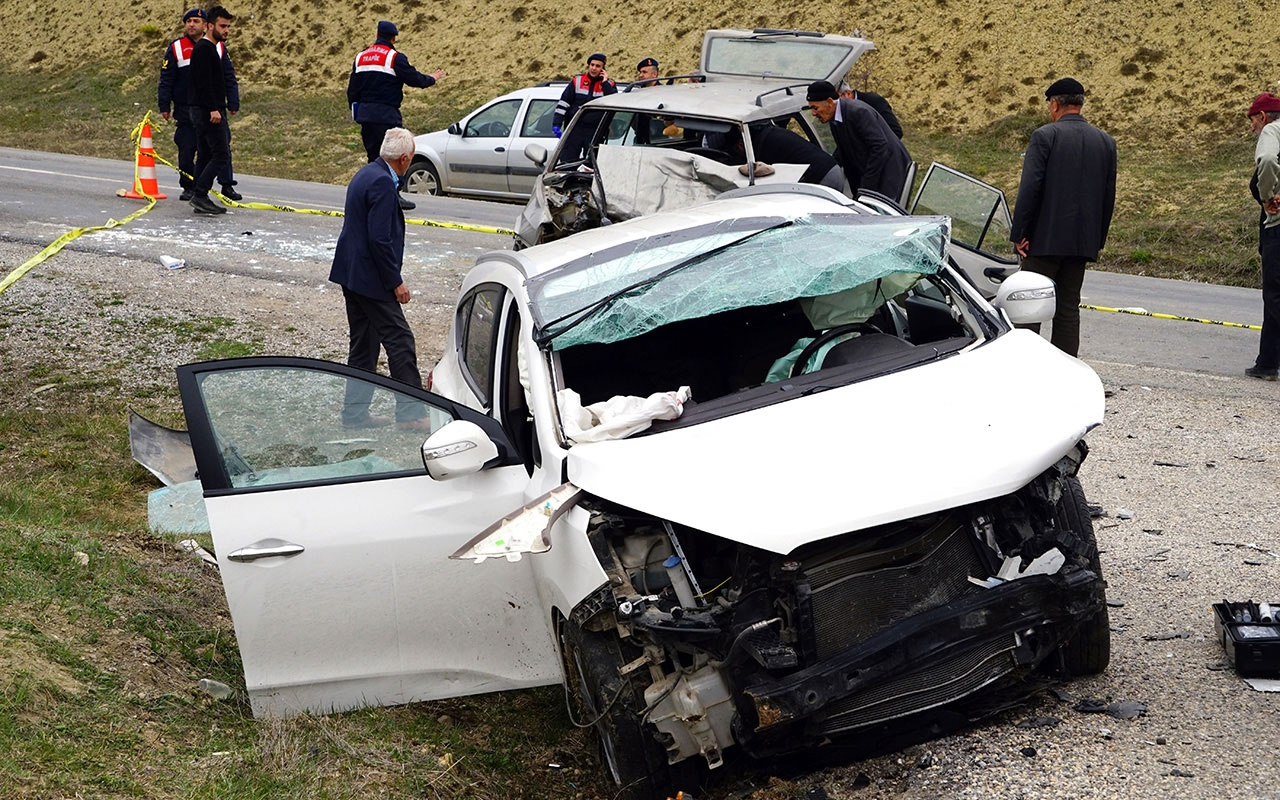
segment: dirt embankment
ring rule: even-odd
[[[1089,88],[1086,115],[1122,139],[1192,145],[1244,135],[1244,110],[1255,93],[1276,88],[1277,71],[1261,46],[1273,9],[1263,0],[1208,0],[1194,4],[1153,0],[1032,0],[1024,4],[941,0],[783,5],[755,0],[693,4],[671,0],[596,8],[544,0],[501,0],[483,4],[468,0],[376,2],[370,5],[310,4],[295,0],[226,0],[236,16],[231,43],[242,83],[290,87],[306,93],[342,93],[351,57],[372,39],[377,19],[391,19],[401,27],[399,46],[421,70],[444,68],[450,76],[437,92],[408,94],[405,111],[455,94],[456,107],[535,81],[574,74],[591,51],[607,52],[613,77],[630,78],[640,57],[656,56],[668,73],[695,69],[703,31],[710,27],[781,27],[865,35],[879,48],[858,64],[853,79],[889,97],[907,126],[920,130],[975,131],[1010,116],[1043,110],[1042,90],[1055,76],[1074,75]],[[0,57],[12,67],[46,71],[51,75],[96,64],[138,64],[139,80],[152,81],[163,43],[179,33],[179,20],[186,3],[169,3],[162,8],[135,0],[68,0],[55,4],[18,0],[0,5],[0,21],[9,42]]]

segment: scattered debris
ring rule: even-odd
[[[1158,460],[1153,461],[1153,465],[1161,467],[1187,468],[1190,465],[1180,463]]]
[[[1177,639],[1190,639],[1193,635],[1189,632],[1185,631],[1183,632],[1174,632],[1168,633],[1147,635],[1142,638],[1146,641],[1165,641]]]
[[[1123,508],[1118,508],[1113,515],[1118,519],[1125,520],[1134,519],[1134,512]]]
[[[1141,530],[1145,533],[1152,535],[1163,535],[1164,532],[1163,529],[1145,528]]]
[[[1232,457],[1238,460],[1247,461],[1253,463],[1262,463],[1266,461],[1265,456],[1251,455],[1247,456],[1241,455],[1233,455]]]
[[[1192,773],[1183,771],[1177,768],[1175,768],[1164,774],[1164,776],[1173,777],[1177,777],[1192,778],[1196,776]]]
[[[1156,737],[1155,743],[1162,746],[1167,744],[1167,738],[1163,736]]]
[[[1185,580],[1189,578],[1190,574],[1190,570],[1180,570],[1178,571],[1172,571],[1167,573],[1167,577],[1174,580]]]
[[[1244,559],[1243,562],[1245,565],[1254,566],[1263,566],[1264,562],[1254,559]]]
[[[1091,518],[1098,518],[1106,516],[1105,508],[1099,504],[1088,504],[1088,513]]]
[[[203,678],[198,681],[198,688],[203,692],[216,700],[228,700],[234,696],[235,690],[226,684],[209,678]]]
[[[1099,731],[1099,737],[1109,740],[1113,739],[1113,733],[1110,729],[1106,728],[1101,728]]]
[[[1147,713],[1148,705],[1138,701],[1117,701],[1110,703],[1097,698],[1085,698],[1078,703],[1072,708],[1083,713],[1105,713],[1117,719],[1134,719]]]
[[[1225,541],[1213,541],[1212,544],[1216,546],[1228,546],[1240,549],[1250,549],[1270,556],[1280,560],[1280,555],[1268,549],[1259,546],[1253,543],[1245,543]]]
[[[1270,693],[1275,693],[1280,692],[1280,680],[1271,678],[1246,678],[1244,682],[1256,691]]]
[[[1021,748],[1020,752],[1024,757],[1031,758],[1037,756],[1037,751],[1034,747],[1030,746],[1025,747]]]
[[[184,268],[186,265],[185,259],[181,259],[166,255],[160,255],[160,262],[167,270],[175,270]]]
[[[78,563],[82,566],[86,567],[89,565],[90,561],[88,554],[77,550],[74,555]]]
[[[1125,606],[1125,601],[1109,600],[1105,602],[1107,606],[1113,608],[1121,608]]]
[[[1169,560],[1163,556],[1171,552],[1171,548],[1163,548],[1152,553],[1145,557],[1150,561],[1166,561]]]
[[[1057,726],[1062,721],[1058,718],[1049,716],[1038,717],[1025,719],[1016,723],[1016,727],[1025,729],[1051,727]]]
[[[176,545],[179,549],[201,559],[205,563],[217,568],[218,564],[215,556],[193,539],[185,539],[178,542]]]

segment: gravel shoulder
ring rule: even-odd
[[[1112,663],[1104,675],[1074,682],[972,728],[898,753],[793,778],[723,789],[718,796],[744,798],[1056,798],[1107,797],[1251,798],[1280,797],[1280,695],[1255,692],[1230,670],[1213,632],[1211,604],[1223,599],[1280,601],[1280,495],[1280,445],[1274,436],[1280,401],[1278,384],[1100,362],[1093,364],[1111,393],[1104,425],[1089,436],[1091,453],[1080,475],[1090,500],[1106,511],[1095,521],[1111,601]],[[165,270],[159,264],[66,250],[29,273],[0,297],[0,364],[28,378],[6,404],[40,407],[52,382],[63,390],[97,392],[109,403],[180,424],[173,367],[197,359],[211,338],[251,343],[255,352],[343,359],[347,331],[339,292],[320,282],[251,278],[199,268]],[[419,291],[406,311],[417,335],[424,372],[436,359],[467,256],[414,266],[408,280]],[[1086,698],[1144,703],[1148,711],[1134,720],[1074,711],[1074,701]],[[36,255],[39,248],[0,240],[0,274]],[[1051,727],[1018,727],[1017,723],[1047,716],[1061,720]]]

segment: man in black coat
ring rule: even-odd
[[[1072,77],[1055,81],[1045,92],[1052,122],[1034,131],[1027,147],[1014,211],[1010,238],[1022,259],[1022,268],[1050,277],[1055,281],[1057,306],[1053,321],[1051,342],[1073,357],[1079,353],[1079,304],[1086,263],[1096,261],[1106,239],[1114,209],[1117,167],[1117,145],[1111,136],[1086,122],[1079,112],[1084,102],[1084,87]]]
[[[811,113],[822,122],[828,123],[837,146],[837,157],[843,168],[851,190],[870,189],[896,201],[901,200],[912,165],[911,156],[881,115],[860,99],[840,99],[834,86],[829,81],[816,81],[810,85],[806,97]]]
[[[854,90],[848,82],[842,82],[839,93],[841,98],[850,99],[859,99],[868,104],[880,114],[899,139],[903,138],[903,130],[900,122],[886,98],[874,92]]]
[[[228,168],[230,157],[226,85],[219,45],[226,41],[234,17],[223,7],[215,6],[207,11],[208,18],[204,37],[193,46],[190,61],[190,118],[196,134],[201,166],[192,185],[191,204],[197,213],[212,214],[225,213],[226,208],[213,202],[207,195],[216,177]]]
[[[836,158],[820,147],[794,132],[770,123],[756,123],[749,126],[753,152],[756,160],[766,164],[806,164],[808,169],[799,177],[799,182],[825,185],[842,192],[845,187],[845,178]]]

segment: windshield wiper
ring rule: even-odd
[[[793,224],[794,220],[788,219],[774,225],[766,227],[686,259],[654,275],[620,289],[581,309],[576,310],[550,321],[535,332],[534,339],[537,344],[543,345],[574,329],[588,319],[605,310],[621,298],[651,286],[678,272],[701,263],[710,258],[765,233],[787,227]],[[576,316],[577,318],[560,329],[553,332],[548,332],[556,325]]]

